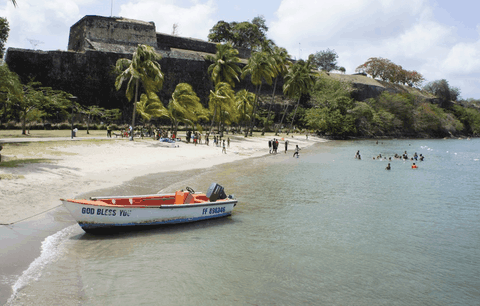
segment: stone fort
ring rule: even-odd
[[[146,44],[155,48],[162,58],[159,62],[165,76],[163,88],[158,94],[164,105],[168,103],[177,84],[184,82],[192,86],[204,106],[208,106],[208,96],[213,86],[207,72],[210,62],[205,59],[207,55],[214,55],[216,51],[216,44],[202,40],[158,33],[154,23],[118,17],[107,17],[87,15],[71,26],[67,51],[43,51],[13,48],[7,49],[6,62],[11,70],[18,74],[24,84],[32,79],[41,82],[43,86],[65,91],[78,97],[78,102],[85,106],[95,105],[109,109],[118,108],[122,110],[125,119],[130,116],[133,104],[125,98],[125,83],[121,90],[117,91],[114,86],[116,75],[114,69],[116,62],[119,58],[130,58],[138,44]],[[360,101],[377,96],[386,89],[381,86],[353,84],[357,89],[353,94],[354,98]],[[281,104],[283,97],[282,86],[284,81],[280,77],[276,89],[276,101],[272,109],[278,115],[283,108]],[[235,90],[244,89],[255,92],[248,76],[235,86]],[[250,55],[250,51],[246,49],[238,49],[241,61],[239,65],[243,67]],[[261,97],[271,96],[273,87],[263,83]],[[270,103],[270,97],[259,104],[262,108],[265,102]]]
[[[202,103],[206,106],[208,102],[208,95],[213,86],[207,73],[208,67],[211,63],[205,60],[206,55],[215,55],[217,44],[201,40],[170,35],[156,32],[155,23],[116,17],[107,17],[86,15],[71,27],[67,51],[45,51],[11,48],[7,49],[6,62],[10,69],[18,74],[24,84],[32,78],[46,86],[65,91],[78,97],[78,102],[85,106],[96,105],[107,108],[119,108],[125,112],[133,106],[125,97],[125,85],[121,90],[117,91],[114,86],[116,75],[113,68],[119,58],[130,58],[138,44],[146,44],[155,48],[162,58],[159,62],[165,77],[164,85],[159,95],[164,104],[167,104],[177,84],[183,82],[189,83],[200,98]],[[238,49],[241,60],[240,66],[244,65],[250,55],[250,51],[245,49]],[[247,88],[253,92],[253,85],[245,78],[235,89]],[[281,86],[278,87],[278,94],[281,94]],[[264,89],[271,92],[271,86]]]

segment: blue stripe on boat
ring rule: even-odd
[[[119,224],[97,223],[93,224],[89,223],[78,223],[84,229],[92,229],[107,228],[111,228],[125,226],[146,226],[157,225],[168,224],[183,223],[199,221],[209,219],[215,218],[224,217],[231,215],[231,211],[230,213],[217,214],[213,216],[207,216],[192,218],[168,220],[164,221],[158,221],[147,223],[123,223]]]

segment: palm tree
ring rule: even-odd
[[[133,130],[135,126],[135,117],[138,98],[139,83],[141,83],[148,97],[159,90],[163,87],[164,75],[158,62],[161,58],[160,54],[156,53],[153,47],[146,45],[138,45],[137,50],[132,54],[132,59],[122,58],[117,60],[116,65],[116,69],[119,71],[123,71],[116,77],[115,86],[118,91],[121,87],[123,82],[128,79],[126,94],[127,99],[130,101],[135,97],[132,119],[132,132],[129,140],[133,140]]]
[[[242,74],[243,79],[246,75],[251,75],[251,81],[254,86],[255,84],[255,100],[251,118],[250,119],[250,135],[252,135],[258,100],[263,80],[265,80],[270,86],[272,83],[272,79],[275,75],[275,64],[272,57],[266,52],[255,52],[250,57],[247,64],[244,68]],[[248,134],[248,128],[245,134],[246,138]]]
[[[244,124],[244,128],[247,129],[247,121],[250,117],[251,116],[247,114],[253,110],[253,106],[255,101],[255,94],[254,94],[250,92],[245,89],[242,89],[235,94],[235,100],[237,112],[241,114],[242,120]]]
[[[166,110],[159,98],[155,93],[150,93],[150,96],[146,95],[147,94],[142,94],[136,108],[137,113],[144,119],[149,120],[153,117],[159,117],[163,116]]]
[[[197,119],[203,118],[207,119],[206,111],[200,102],[200,99],[195,92],[190,84],[186,83],[179,83],[176,87],[171,99],[167,107],[166,112],[164,112],[164,116],[168,117],[172,122],[174,126],[174,132],[176,136],[177,134],[178,126],[179,122],[183,122],[192,125],[199,120]]]
[[[290,127],[287,132],[287,136],[292,128],[295,117],[300,100],[302,95],[308,93],[314,84],[315,80],[315,76],[312,72],[312,64],[310,59],[306,61],[300,60],[290,67],[284,79],[283,91],[286,96],[290,98],[297,98],[297,102],[292,120]]]
[[[264,126],[262,133],[262,137],[264,135],[268,124],[271,110],[271,107],[274,102],[275,95],[278,77],[279,76],[284,76],[287,72],[287,67],[292,64],[288,59],[288,54],[287,49],[275,46],[271,53],[275,63],[275,77],[273,90],[272,95],[272,99],[268,109],[268,111]]]
[[[241,61],[238,57],[238,50],[234,49],[230,43],[225,44],[217,44],[216,47],[217,51],[215,56],[210,55],[205,58],[213,63],[207,68],[215,87],[219,82],[224,82],[228,83],[231,87],[235,87],[235,79],[238,83],[239,81],[238,75],[241,73],[241,69],[237,64]]]
[[[214,91],[210,90],[209,101],[209,107],[213,115],[212,118],[210,130],[210,134],[213,130],[213,128],[217,114],[217,110],[220,109],[219,114],[220,112],[219,125],[222,121],[222,108],[228,108],[230,111],[233,107],[232,106],[235,101],[235,95],[233,90],[229,84],[225,82],[220,82],[216,84]]]

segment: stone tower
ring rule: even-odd
[[[147,22],[117,17],[107,17],[87,15],[70,27],[70,33],[68,47],[69,51],[83,52],[87,50],[93,50],[109,52],[132,53],[138,44],[145,44],[157,48],[157,38],[155,24],[152,22]]]

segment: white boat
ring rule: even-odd
[[[128,196],[115,196],[93,197],[89,199],[60,199],[85,232],[95,232],[122,227],[135,226],[149,226],[165,224],[182,223],[229,216],[237,202],[233,195],[226,196],[223,187],[213,182],[206,193],[196,193],[188,186],[185,191],[181,190],[171,194],[159,194]]]

